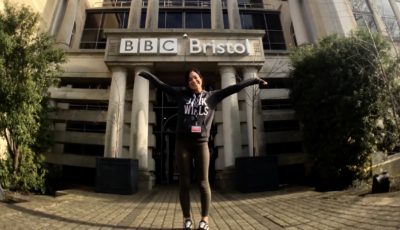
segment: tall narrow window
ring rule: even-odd
[[[180,12],[168,12],[166,15],[166,19],[165,28],[182,28],[182,13]]]
[[[125,11],[107,12],[93,12],[87,13],[86,18],[85,24],[81,40],[80,47],[82,49],[104,49],[106,45],[106,37],[104,33],[104,29],[113,29],[113,28],[117,29],[126,28],[128,21],[128,13],[125,9]]]
[[[209,9],[205,10],[201,10],[179,11],[164,10],[160,10],[159,14],[159,18],[158,27],[161,28],[211,28],[211,18]]]
[[[182,13],[180,12],[175,12],[168,11],[164,12],[160,12],[159,15],[159,20],[158,27],[161,28],[182,28]]]
[[[280,19],[280,15],[276,13],[273,13],[269,14],[265,14],[265,16],[267,24],[267,34],[268,40],[264,42],[264,48],[274,50],[282,50],[286,49],[286,46],[282,28]]]
[[[262,12],[244,11],[240,13],[241,19],[242,29],[250,29],[265,30],[265,34],[263,38],[263,43],[264,49],[269,50],[285,50],[286,46],[283,34],[283,30],[281,25],[279,13],[271,12]]]
[[[211,26],[210,13],[206,12],[186,12],[185,15],[185,28],[211,28]]]
[[[229,18],[226,10],[224,10],[223,13],[223,19],[224,27],[225,29],[229,29]]]
[[[81,40],[80,48],[85,49],[96,49],[97,47],[97,43],[99,36],[99,32],[101,25],[102,17],[102,13],[89,13],[86,15],[86,19],[84,28]]]
[[[141,15],[140,28],[145,28],[146,19],[146,15],[147,15],[146,11],[142,11]]]

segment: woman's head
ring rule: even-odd
[[[203,89],[203,77],[200,72],[200,71],[194,68],[193,68],[186,72],[185,77],[186,87],[194,92],[198,93],[202,91]]]

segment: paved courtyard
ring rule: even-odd
[[[282,188],[278,191],[245,194],[232,192],[228,193],[213,191],[213,201],[210,216],[210,229],[326,229],[400,229],[400,192],[393,192],[382,194],[370,194],[357,190],[350,190],[335,192],[315,192],[311,188],[301,187]],[[141,191],[132,195],[117,195],[96,193],[90,188],[71,189],[62,191],[57,197],[32,195],[28,196],[13,195],[19,202],[0,202],[0,229],[146,229],[150,230],[163,229],[180,229],[182,225],[182,217],[178,199],[178,189],[174,186],[168,187],[157,187],[150,192]],[[197,191],[192,190],[192,212],[197,225],[200,216],[199,197]]]

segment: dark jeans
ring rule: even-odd
[[[211,201],[211,191],[208,178],[209,163],[210,159],[210,155],[207,142],[197,142],[196,139],[188,139],[181,139],[177,140],[176,145],[177,161],[179,169],[180,177],[180,195],[179,193],[181,207],[183,212],[184,217],[190,217],[190,185],[191,181],[190,174],[190,170],[194,159],[196,176],[198,183],[200,192],[201,206],[201,216],[208,216],[208,213]]]

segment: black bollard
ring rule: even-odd
[[[376,174],[373,176],[372,187],[372,193],[380,193],[389,192],[390,184],[390,180],[389,176],[387,172],[384,172],[380,174]]]

